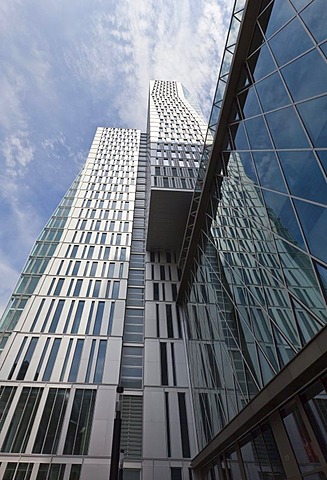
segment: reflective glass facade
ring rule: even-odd
[[[326,325],[326,274],[327,194],[325,157],[327,152],[326,124],[327,120],[327,67],[324,43],[326,39],[326,10],[320,1],[277,1],[247,2],[238,42],[233,50],[234,58],[226,88],[228,98],[216,100],[221,115],[210,131],[218,133],[203,161],[202,185],[208,192],[204,215],[194,221],[202,227],[197,239],[196,252],[183,291],[186,318],[187,344],[198,437],[202,448],[230,423]],[[261,445],[270,427],[268,422],[239,440],[232,451],[226,450],[207,478],[261,478],[267,474],[270,478],[288,478],[281,460],[281,447],[273,454],[274,437],[266,444],[267,454]],[[297,474],[315,472],[311,478],[324,478],[325,460],[319,463],[314,447],[305,459],[304,450],[308,449],[301,421],[302,410],[283,418],[298,464]],[[199,200],[204,205],[205,190]],[[240,6],[236,2],[234,16]]]

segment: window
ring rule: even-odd
[[[96,396],[96,390],[89,390],[77,389],[75,395],[70,418],[63,454],[84,455],[88,454],[88,449],[92,423]]]
[[[33,448],[33,453],[52,454],[56,454],[66,409],[69,395],[69,389],[62,389],[50,388],[43,412]]]
[[[65,471],[65,464],[40,464],[36,480],[63,480]]]
[[[25,452],[26,447],[30,434],[43,389],[39,388],[24,387],[19,399],[2,446],[2,452],[7,452],[14,453]]]
[[[73,296],[78,297],[80,293],[82,285],[82,279],[78,279],[75,286],[73,294]]]
[[[104,369],[105,358],[106,356],[107,341],[105,340],[100,340],[99,345],[98,354],[95,367],[95,370],[93,382],[96,383],[101,383]]]
[[[15,370],[21,355],[25,345],[28,337],[24,337],[24,338],[18,352],[14,363],[8,377],[9,381],[11,379]]]
[[[68,378],[68,382],[76,382],[78,372],[79,368],[82,351],[84,342],[84,340],[78,339],[76,345],[74,355],[71,366],[70,372]]]
[[[139,347],[123,347],[122,361],[121,376],[121,383],[123,387],[130,388],[135,388],[137,389],[142,388],[143,361],[143,348]]]
[[[72,327],[71,333],[78,333],[79,328],[82,316],[83,310],[84,309],[85,301],[79,301],[75,315],[74,321]]]
[[[100,333],[103,316],[105,302],[99,302],[96,314],[96,316],[93,331],[93,335],[99,335]]]
[[[30,342],[29,346],[26,352],[16,379],[19,380],[23,380],[25,377],[28,368],[35,349],[38,339],[38,337],[33,337]]]
[[[44,372],[42,380],[46,381],[50,380],[55,361],[57,357],[58,352],[61,340],[62,339],[55,338],[52,347],[47,364],[47,365]]]
[[[3,478],[3,480],[29,480],[31,476],[33,465],[32,463],[20,463],[8,462]]]
[[[171,467],[171,480],[182,480],[182,468],[178,467]]]
[[[61,315],[64,304],[64,300],[59,300],[55,313],[50,326],[48,331],[54,333],[55,332]]]
[[[1,386],[0,389],[0,432],[7,416],[8,412],[9,409],[13,400],[14,395],[16,391],[16,387],[5,386]]]

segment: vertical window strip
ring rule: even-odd
[[[58,352],[61,341],[61,339],[55,337],[52,347],[47,364],[47,365],[44,372],[42,380],[46,381],[50,380],[55,361],[57,357]]]
[[[157,302],[156,307],[156,324],[157,336],[159,339],[160,335],[160,322],[159,309],[159,305]]]
[[[66,371],[68,361],[72,346],[73,340],[74,339],[70,339],[69,342],[65,357],[65,358],[62,369],[60,377],[60,381],[63,381]]]
[[[185,393],[178,392],[178,397],[179,412],[180,422],[181,439],[182,447],[182,453],[184,458],[190,458],[190,449],[189,438],[188,427],[186,407],[185,398]]]
[[[64,454],[85,455],[88,453],[88,448],[93,418],[94,408],[96,396],[96,390],[89,390],[77,389],[75,395],[70,417],[64,449]]]
[[[168,392],[165,392],[165,406],[166,426],[166,431],[167,451],[167,456],[168,458],[171,457],[171,447],[170,428],[170,422],[169,403],[169,396]]]
[[[79,328],[82,315],[85,303],[86,302],[81,300],[78,302],[78,306],[75,315],[74,321],[72,326],[71,333],[78,333]]]
[[[59,296],[61,292],[62,287],[64,282],[64,278],[59,278],[54,292],[53,295],[55,296]]]
[[[66,466],[65,464],[40,464],[37,475],[36,480],[63,480]]]
[[[17,387],[5,386],[1,386],[0,389],[0,433],[6,419],[9,409],[13,400],[14,395],[16,391]]]
[[[45,319],[41,328],[41,332],[44,332],[45,330],[46,324],[47,324],[53,308],[55,301],[53,298],[48,309]]]
[[[33,467],[33,463],[29,463],[21,462],[18,463],[14,462],[8,462],[7,465],[3,478],[3,480],[11,480],[15,479],[24,480],[28,480],[30,479]]]
[[[30,331],[34,331],[35,326],[37,322],[43,307],[45,300],[46,299],[42,299],[42,300],[38,309],[35,317],[31,326],[31,327]]]
[[[99,302],[98,305],[95,320],[93,331],[93,335],[100,335],[101,326],[103,317],[105,302]]]
[[[172,365],[173,381],[173,385],[175,386],[177,385],[176,370],[175,354],[174,343],[171,343],[171,351]]]
[[[172,307],[170,304],[166,304],[166,312],[167,330],[167,334],[168,338],[174,338],[173,324],[172,319]]]
[[[47,339],[41,355],[36,371],[35,375],[33,380],[36,381],[38,380],[38,377],[43,364],[44,359],[47,351],[50,340],[49,336]]]
[[[91,324],[92,320],[93,312],[95,303],[93,300],[90,307],[86,329],[86,334],[89,334]]]
[[[93,381],[95,383],[101,383],[102,381],[103,374],[105,361],[106,354],[107,342],[106,340],[100,340],[99,345],[98,352],[95,369]]]
[[[111,335],[113,320],[115,308],[115,304],[116,303],[112,302],[110,308],[109,318],[108,323],[107,335],[109,336]]]
[[[43,412],[33,448],[33,453],[53,454],[57,453],[57,449],[67,405],[69,393],[69,389],[62,389],[50,388]]]
[[[82,285],[83,280],[82,279],[78,279],[76,282],[76,283],[73,294],[74,297],[78,297],[80,293]]]
[[[161,385],[168,385],[168,373],[167,354],[167,344],[164,342],[160,342],[160,357],[161,377]]]
[[[70,473],[69,480],[79,480],[81,471],[81,465],[79,464],[72,464]]]
[[[96,340],[92,340],[92,343],[89,358],[86,374],[85,378],[85,382],[88,383],[90,380],[90,375],[93,362]]]
[[[179,308],[180,307],[176,306],[176,316],[177,320],[178,334],[179,338],[182,338],[182,329],[180,315]]]
[[[72,300],[71,303],[67,317],[66,321],[64,326],[63,333],[66,333],[68,328],[69,323],[71,318],[72,312],[73,309],[75,304],[75,300]]]
[[[25,452],[26,447],[34,421],[43,389],[38,388],[24,387],[21,394],[16,408],[3,443],[2,452],[19,453]]]
[[[26,352],[20,368],[16,378],[18,380],[23,380],[25,377],[27,371],[37,343],[38,339],[38,337],[32,337],[30,343]]]
[[[28,337],[24,337],[23,341],[22,342],[15,360],[11,370],[8,376],[9,381],[12,377],[18,363],[23,350],[26,343]]]
[[[55,311],[51,324],[49,330],[49,332],[53,333],[55,332],[61,315],[64,304],[65,303],[64,300],[59,300],[58,304]]]
[[[82,351],[84,342],[84,340],[78,339],[76,343],[76,345],[71,367],[70,372],[68,378],[68,382],[74,382],[76,381],[79,368]]]

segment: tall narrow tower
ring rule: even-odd
[[[132,129],[98,128],[85,165],[36,241],[2,321],[0,392],[1,413],[0,434],[1,456],[0,479],[108,479],[117,385],[123,386],[121,447],[124,451],[124,480],[142,479],[181,478],[183,468],[187,474],[190,457],[195,454],[195,439],[181,319],[175,303],[178,284],[176,254],[182,240],[181,233],[164,223],[178,206],[180,219],[186,224],[187,209],[199,159],[204,123],[187,99],[189,95],[179,82],[157,81],[151,83],[148,134]],[[176,196],[174,206],[169,199],[169,192]]]

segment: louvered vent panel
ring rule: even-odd
[[[142,427],[143,405],[143,397],[141,396],[123,395],[122,412],[121,448],[124,449],[124,459],[139,460],[142,458]]]

